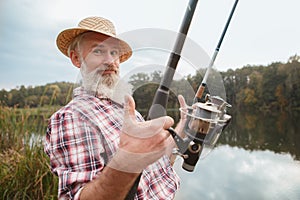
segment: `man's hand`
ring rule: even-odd
[[[167,147],[169,145],[168,140],[170,134],[166,129],[171,127],[174,123],[173,119],[169,117],[165,117],[143,122],[137,122],[135,112],[135,103],[132,97],[126,95],[124,118],[124,123],[121,131],[119,149],[112,159],[97,178],[86,184],[82,190],[80,195],[80,199],[115,199],[120,200],[124,199],[136,179],[144,168],[156,161],[166,153]]]
[[[140,172],[149,165],[156,161],[165,154],[167,154],[168,146],[169,144],[168,139],[170,135],[166,129],[170,128],[174,124],[174,120],[168,116],[162,117],[148,121],[140,122],[136,121],[135,108],[135,102],[131,96],[126,96],[124,116],[124,121],[123,126],[121,131],[119,149],[112,159],[108,164],[109,167],[125,172],[136,173]]]

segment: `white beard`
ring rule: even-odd
[[[123,104],[125,95],[132,95],[132,85],[129,84],[120,78],[118,73],[116,74],[112,74],[102,75],[102,74],[101,70],[97,69],[93,70],[94,71],[88,72],[86,70],[87,68],[85,62],[82,62],[80,69],[82,76],[82,85],[85,91],[94,96],[102,97],[103,98],[109,98],[114,101],[120,104]]]

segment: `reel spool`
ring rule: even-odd
[[[203,144],[211,146],[214,146],[223,129],[227,125],[231,118],[231,116],[226,114],[226,107],[231,107],[231,105],[226,102],[221,98],[217,96],[211,96],[207,95],[205,104],[199,102],[194,104],[186,109],[180,108],[180,111],[185,114],[186,114],[187,118],[187,122],[186,122],[184,131],[188,138],[197,143]]]

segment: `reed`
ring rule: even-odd
[[[44,112],[43,109],[22,109],[0,106],[0,186],[0,199],[57,199],[57,188],[58,182],[57,177],[50,172],[49,161],[43,150],[43,141],[42,139],[45,134],[47,122],[47,119],[51,112]]]

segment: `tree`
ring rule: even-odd
[[[255,92],[254,90],[249,88],[245,88],[245,89],[240,91],[237,96],[237,101],[240,108],[256,108],[257,103],[258,99],[256,97]]]
[[[284,94],[284,90],[285,91],[282,85],[278,85],[276,88],[276,90],[275,94],[278,100],[278,103],[281,111],[283,111],[283,107],[284,108],[287,106],[288,102],[289,101],[285,98]]]
[[[288,62],[289,63],[296,62],[300,62],[300,55],[299,57],[296,53],[294,56],[289,57]]]

